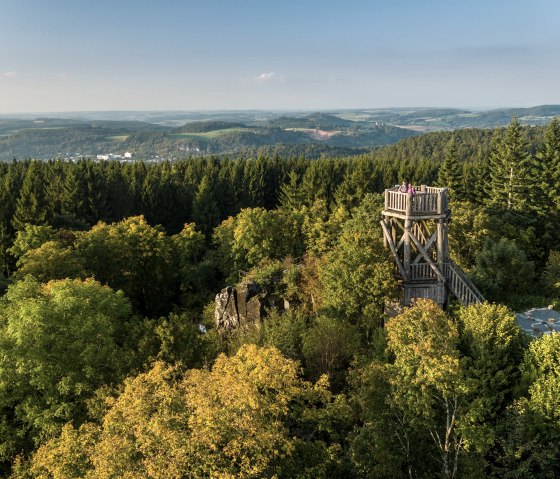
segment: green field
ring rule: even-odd
[[[196,140],[197,139],[208,139],[215,138],[219,136],[224,135],[228,133],[237,133],[245,131],[252,131],[247,128],[226,128],[222,130],[214,130],[203,133],[176,133],[167,135],[174,138],[183,138]]]
[[[213,130],[213,131],[201,133],[187,133],[169,134],[168,137],[191,139],[211,139],[229,133],[234,133],[246,131],[251,131],[253,130],[242,128],[231,128],[229,129]]]
[[[124,141],[128,139],[129,135],[114,135],[113,136],[109,136],[106,138],[113,141],[117,141],[121,142]]]

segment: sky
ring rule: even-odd
[[[419,107],[459,107],[475,109],[560,103],[560,1],[556,0],[319,0],[158,0],[0,0],[0,113],[126,110],[227,110],[238,109],[317,110],[352,108]]]

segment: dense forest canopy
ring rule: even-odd
[[[2,475],[13,479],[102,477],[199,478],[547,478],[560,476],[560,336],[554,333],[531,341],[514,322],[514,309],[560,303],[560,124],[556,119],[548,127],[524,127],[515,119],[507,128],[432,133],[356,156],[312,159],[274,155],[192,158],[175,162],[17,161],[0,164],[0,466]],[[386,306],[400,298],[390,254],[383,247],[379,223],[383,190],[402,181],[449,187],[451,200],[450,249],[453,258],[492,302],[465,308],[453,303],[446,313],[426,299],[389,317]],[[263,320],[223,332],[216,327],[213,297],[226,286],[249,281],[264,289],[272,300]]]

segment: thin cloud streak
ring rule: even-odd
[[[285,77],[274,72],[265,72],[252,79],[257,83],[284,83],[285,81]]]

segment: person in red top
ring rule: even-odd
[[[416,195],[416,192],[414,186],[410,183],[408,185],[407,193],[414,195],[412,196]]]

